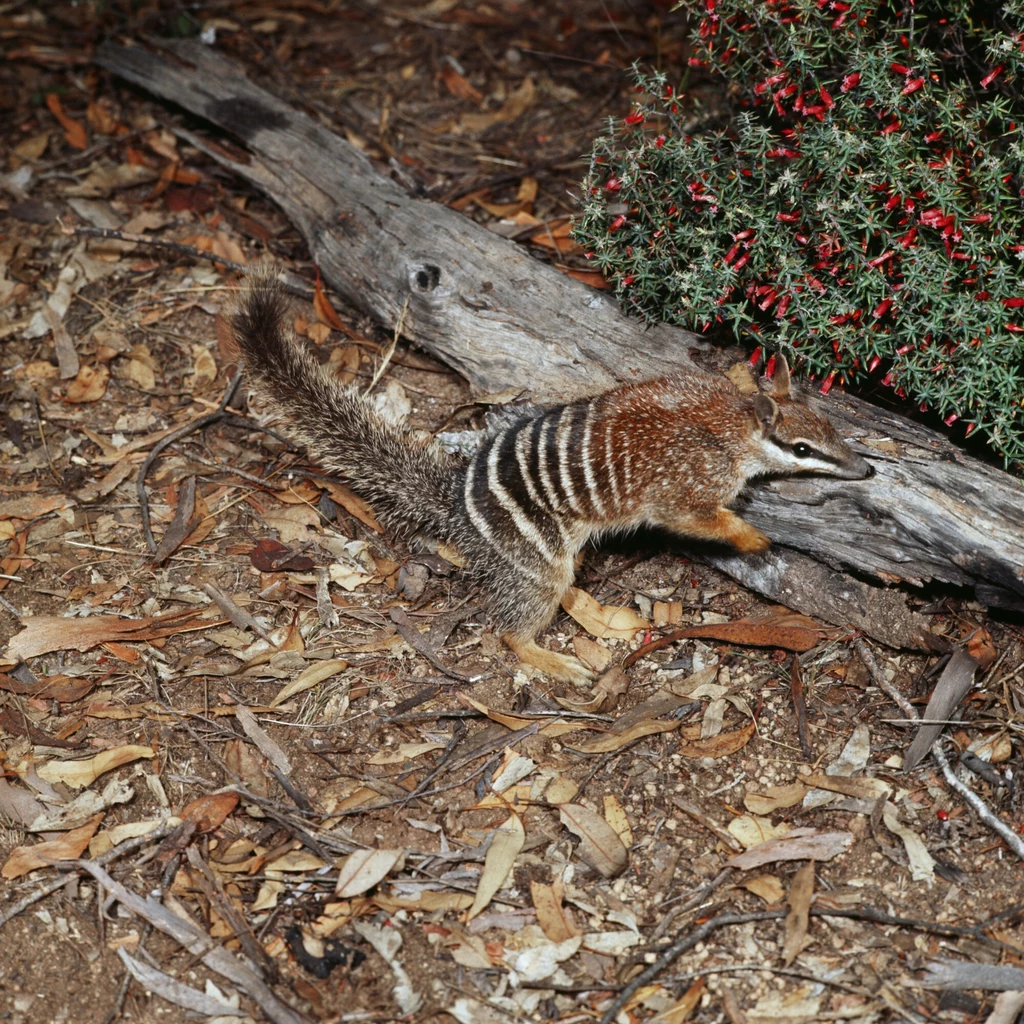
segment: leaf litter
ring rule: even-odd
[[[398,579],[413,561],[344,482],[327,479],[273,434],[273,410],[234,408],[196,433],[227,391],[234,363],[214,324],[238,280],[229,264],[248,264],[291,227],[262,197],[224,179],[135,96],[105,80],[92,95],[33,44],[17,51],[19,126],[4,139],[6,191],[56,208],[68,226],[120,231],[122,239],[65,235],[52,221],[24,220],[0,242],[0,332],[12,355],[3,367],[11,396],[0,453],[0,590],[4,598],[0,809],[9,823],[0,871],[11,889],[0,910],[5,942],[29,978],[84,978],[80,957],[52,966],[72,914],[45,899],[60,886],[84,921],[89,878],[131,915],[82,932],[105,975],[88,978],[98,1006],[113,1007],[123,971],[135,978],[134,995],[206,1012],[290,1021],[353,1012],[389,1017],[602,1019],[623,995],[635,1020],[831,1018],[941,1012],[938,997],[913,985],[940,943],[965,959],[1019,955],[1019,922],[996,919],[1019,883],[1010,848],[977,820],[927,759],[936,734],[974,755],[951,766],[1002,819],[1017,824],[1023,642],[1014,624],[991,622],[965,598],[914,599],[952,659],[877,649],[867,668],[850,634],[757,601],[662,538],[589,551],[566,610],[543,642],[573,651],[601,676],[591,692],[555,686],[513,664],[476,611],[448,626],[446,616],[479,603],[467,583],[435,554],[404,593]],[[554,103],[578,105],[606,71],[628,66],[651,29],[624,11],[614,34],[603,10],[536,14],[544,30],[501,14],[441,2],[411,15],[417,33],[461,47],[435,71],[414,39],[389,71],[358,64],[338,83],[351,139],[377,160],[394,157],[393,115],[404,128],[402,166],[460,209],[594,285],[605,284],[575,253],[564,196],[583,168],[564,172],[548,150],[507,174],[479,170],[552,136]],[[368,382],[391,339],[331,298],[291,241],[278,251],[310,286],[295,326],[345,381]],[[399,344],[384,381],[420,430],[473,426],[471,397],[453,373]],[[626,995],[641,960],[655,961],[704,926],[707,901],[729,915],[777,914],[709,931],[700,948]],[[274,42],[318,45],[318,12],[250,24]],[[792,652],[800,658],[813,758],[800,752],[790,696]],[[534,67],[532,53],[584,41],[585,67]],[[60,987],[35,982],[37,1019],[64,1017]],[[503,40],[489,63],[467,42],[478,29]],[[347,29],[367,43],[395,44],[372,19]],[[191,248],[179,264],[127,235]],[[159,546],[151,556],[140,531],[141,486]],[[617,98],[566,151],[576,155],[627,94]],[[167,938],[137,955],[141,920]],[[886,688],[927,709],[918,727]],[[924,983],[958,990],[969,986],[934,969]],[[859,912],[840,932],[816,912]],[[666,59],[686,60],[669,33],[658,39]],[[13,13],[1,13],[8,38],[28,31]],[[787,965],[820,978],[817,989],[783,972]],[[775,981],[737,968],[752,960]],[[992,1001],[976,989],[972,1014]],[[17,910],[30,897],[44,917]],[[904,756],[923,761],[901,775]]]

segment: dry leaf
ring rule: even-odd
[[[560,880],[550,885],[536,881],[530,881],[530,887],[532,903],[536,911],[538,924],[548,939],[557,944],[582,934],[573,919],[571,912],[564,904],[564,885]]]
[[[587,631],[599,638],[632,639],[638,630],[650,628],[650,624],[629,607],[604,606],[583,590],[573,587],[568,590],[561,602],[562,608]]]
[[[677,751],[683,756],[693,758],[719,758],[731,755],[743,748],[756,733],[756,723],[751,721],[746,725],[734,731],[721,733],[706,741],[682,742]]]
[[[404,857],[404,850],[396,849],[382,849],[380,850],[359,850],[349,855],[339,871],[335,893],[338,898],[347,899],[360,895],[376,885],[386,877]]]
[[[649,1024],[682,1024],[689,1018],[700,1002],[705,986],[705,978],[698,978],[681,998],[672,1006],[650,1019]],[[740,1015],[736,1015],[734,1019],[740,1021]]]
[[[46,105],[64,130],[66,140],[71,147],[80,150],[86,150],[88,143],[86,131],[82,124],[69,116],[63,110],[59,96],[53,92],[46,95]]]
[[[42,867],[51,866],[53,861],[76,859],[84,852],[104,816],[102,812],[93,817],[89,822],[57,839],[29,846],[16,847],[0,870],[0,875],[8,880],[16,878]]]
[[[573,646],[577,657],[590,668],[600,673],[608,666],[612,659],[612,654],[605,645],[599,643],[585,636],[580,635],[573,638]]]
[[[518,89],[512,93],[499,110],[488,112],[463,114],[454,128],[459,133],[479,133],[499,123],[515,120],[532,104],[535,96],[535,87],[531,78],[526,78]]]
[[[503,825],[496,830],[485,858],[484,866],[473,903],[467,915],[467,921],[471,920],[486,908],[497,891],[501,888],[511,872],[515,860],[525,843],[525,829],[518,814],[512,814]]]
[[[95,402],[103,397],[110,375],[109,370],[105,365],[95,366],[81,365],[77,377],[69,383],[65,397],[68,402],[78,404]]]
[[[209,832],[219,827],[233,811],[239,802],[239,794],[232,792],[225,792],[217,794],[205,795],[192,800],[184,807],[179,816],[183,819],[195,822],[196,830],[201,833]]]
[[[567,744],[567,749],[589,754],[610,752],[621,748],[645,736],[674,731],[679,728],[680,722],[676,720],[657,720],[649,719],[638,723],[621,733],[608,733],[581,744]]]
[[[379,534],[383,532],[381,526],[374,516],[370,507],[363,499],[356,495],[348,488],[325,478],[317,484],[323,487],[334,501],[341,506],[354,517]]]
[[[625,810],[620,801],[614,794],[603,796],[603,810],[605,819],[612,827],[620,838],[627,849],[633,844],[633,834]]]
[[[366,759],[366,764],[377,765],[402,764],[435,750],[443,749],[445,744],[435,741],[401,743],[397,748],[390,748],[380,751]]]
[[[770,840],[787,835],[792,830],[790,825],[783,823],[775,827],[769,819],[757,817],[750,815],[739,815],[731,820],[726,830],[737,839],[746,850]]]
[[[764,816],[772,813],[780,809],[795,806],[802,801],[807,791],[807,787],[800,780],[785,786],[778,786],[770,787],[762,793],[747,793],[744,799],[744,807],[753,814]]]
[[[345,670],[349,663],[342,659],[328,659],[323,661],[314,663],[304,670],[294,679],[289,682],[278,692],[270,703],[269,707],[277,707],[296,694],[315,687],[321,682]]]
[[[769,904],[776,904],[782,901],[785,895],[784,887],[776,876],[766,874],[741,882],[742,887],[753,893]]]
[[[445,86],[452,95],[458,98],[472,101],[479,106],[483,101],[483,96],[477,89],[473,87],[463,75],[459,73],[449,60],[445,60],[442,65],[440,74]]]
[[[318,275],[316,280],[313,304],[317,317],[334,329],[344,333],[349,333],[328,299],[322,288],[322,283]]]
[[[791,882],[788,900],[790,911],[785,920],[783,954],[784,963],[788,968],[808,943],[809,911],[814,892],[814,880],[815,862],[811,860],[797,871]]]
[[[74,789],[81,789],[89,785],[104,773],[136,760],[153,758],[154,752],[153,747],[138,745],[124,745],[101,752],[89,759],[77,761],[52,761],[38,766],[37,773],[44,781],[52,783],[62,782]]]
[[[567,829],[580,838],[579,852],[582,860],[606,878],[614,878],[628,866],[628,853],[619,836],[603,817],[581,804],[568,803],[559,805],[560,819]]]
[[[853,841],[853,834],[849,832],[821,833],[811,827],[792,830],[787,836],[765,842],[731,858],[726,864],[745,870],[780,861],[813,859],[817,861],[827,861],[846,850]]]

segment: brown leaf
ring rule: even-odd
[[[483,95],[469,83],[467,79],[457,71],[450,61],[445,60],[440,71],[442,80],[450,93],[455,97],[472,101],[479,106],[483,101]]]
[[[44,781],[52,783],[61,782],[75,789],[85,788],[102,775],[109,771],[136,760],[152,758],[155,754],[152,747],[133,744],[128,744],[102,751],[91,758],[75,761],[51,761],[38,766],[37,773]]]
[[[14,849],[0,871],[0,875],[9,880],[16,878],[42,867],[52,866],[52,861],[77,859],[86,849],[104,816],[102,812],[97,814],[85,824],[68,832],[63,837],[29,846],[21,846]]]
[[[756,724],[752,720],[744,726],[734,731],[721,733],[705,741],[683,742],[678,749],[678,753],[685,757],[698,758],[708,757],[713,758],[719,758],[731,755],[743,748],[756,733]]]
[[[605,606],[580,588],[570,587],[561,601],[562,608],[585,629],[594,636],[602,638],[632,639],[638,630],[650,628],[650,624],[629,607],[613,606]]]
[[[849,832],[821,833],[812,828],[793,829],[785,836],[762,843],[731,858],[726,864],[744,870],[780,861],[813,859],[817,861],[827,861],[845,851],[853,841],[853,834]]]
[[[105,393],[110,374],[109,369],[104,365],[96,366],[82,365],[75,379],[68,385],[65,397],[68,402],[78,404],[95,402],[102,398]]]
[[[530,885],[532,903],[536,911],[538,924],[547,938],[556,943],[562,942],[580,935],[581,931],[576,925],[570,910],[563,905],[564,893],[564,885],[560,880],[552,884],[547,884],[531,880]]]
[[[262,538],[256,545],[250,553],[250,560],[252,565],[261,572],[269,573],[284,571],[305,572],[313,568],[315,563],[310,557],[293,553],[292,549],[276,540],[269,538]]]
[[[178,502],[173,519],[151,557],[151,561],[158,565],[170,557],[185,540],[189,533],[197,525],[196,508],[196,477],[190,476],[184,481],[184,486],[179,489]]]
[[[349,332],[334,309],[323,290],[321,281],[318,274],[315,285],[315,290],[313,303],[314,309],[319,319],[336,330],[348,334]]]
[[[88,143],[87,135],[83,125],[66,114],[63,110],[59,96],[55,93],[49,93],[46,97],[46,105],[65,131],[65,139],[71,147],[80,150],[86,150]]]
[[[328,493],[333,500],[366,526],[378,533],[383,533],[382,527],[376,519],[369,505],[361,498],[352,492],[349,488],[330,480],[325,479],[319,483]]]
[[[25,736],[33,743],[58,748],[71,748],[79,746],[79,743],[54,736],[33,723],[27,716],[21,713],[13,707],[5,707],[0,710],[0,729],[13,736]]]
[[[97,685],[96,681],[72,678],[66,675],[56,675],[44,678],[32,683],[24,683],[11,676],[0,673],[0,688],[17,695],[35,697],[60,703],[72,703],[84,697]]]
[[[193,610],[185,609],[158,616],[138,619],[127,619],[117,616],[92,616],[85,618],[69,618],[61,616],[27,616],[22,620],[24,628],[9,642],[6,655],[13,660],[25,660],[57,650],[74,650],[85,651],[107,641],[149,641],[181,632],[212,625],[211,621],[196,619]]]
[[[219,827],[235,808],[239,802],[239,794],[232,792],[200,796],[187,804],[178,815],[183,819],[195,822],[196,831],[203,833],[209,832]]]
[[[814,880],[815,862],[811,860],[797,871],[791,882],[788,900],[790,911],[785,920],[783,953],[784,964],[788,967],[804,948],[808,938],[809,911],[814,892]]]
[[[514,813],[495,832],[487,852],[474,901],[467,914],[467,921],[471,920],[486,908],[497,891],[503,886],[511,871],[515,861],[525,842],[525,831],[521,818]]]
[[[628,853],[619,836],[603,817],[581,804],[567,803],[559,806],[560,819],[567,829],[580,838],[579,852],[582,860],[606,878],[614,878],[628,866]]]
[[[657,720],[649,719],[640,722],[620,733],[610,732],[581,744],[566,744],[567,749],[589,754],[605,753],[617,750],[643,737],[673,731],[679,728],[680,722],[676,720]]]
[[[363,894],[383,880],[399,863],[404,857],[406,851],[399,849],[380,849],[376,850],[358,850],[349,855],[339,870],[336,886],[335,896],[340,899],[348,899]]]
[[[533,102],[535,97],[535,87],[531,78],[526,78],[518,89],[513,92],[500,109],[494,111],[463,114],[455,126],[457,131],[471,134],[484,131],[496,124],[514,120],[523,114]]]

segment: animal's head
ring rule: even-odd
[[[846,479],[865,479],[873,474],[872,466],[846,444],[826,417],[810,409],[800,397],[792,392],[788,366],[784,357],[778,353],[773,381],[767,391],[758,390],[755,383],[752,404],[759,460],[764,466],[763,473],[795,474],[800,473],[822,473]]]

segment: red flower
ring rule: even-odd
[[[899,74],[906,75],[910,74],[911,69],[904,65],[897,63],[891,63],[890,67],[893,72]]]
[[[922,77],[909,80],[901,91],[900,95],[904,96],[909,95],[921,89],[925,83],[925,79]]]
[[[861,79],[861,75],[858,71],[845,75],[841,84],[840,91],[844,93],[857,86]]]
[[[609,225],[609,231],[613,232],[618,230],[626,224],[628,218],[624,215],[620,214],[614,218]]]
[[[644,123],[645,117],[644,113],[640,110],[636,110],[627,115],[624,119],[626,125],[631,126]]]
[[[981,87],[986,88],[990,86],[995,79],[1004,70],[1004,65],[1000,64],[988,72],[982,79],[980,83]]]

